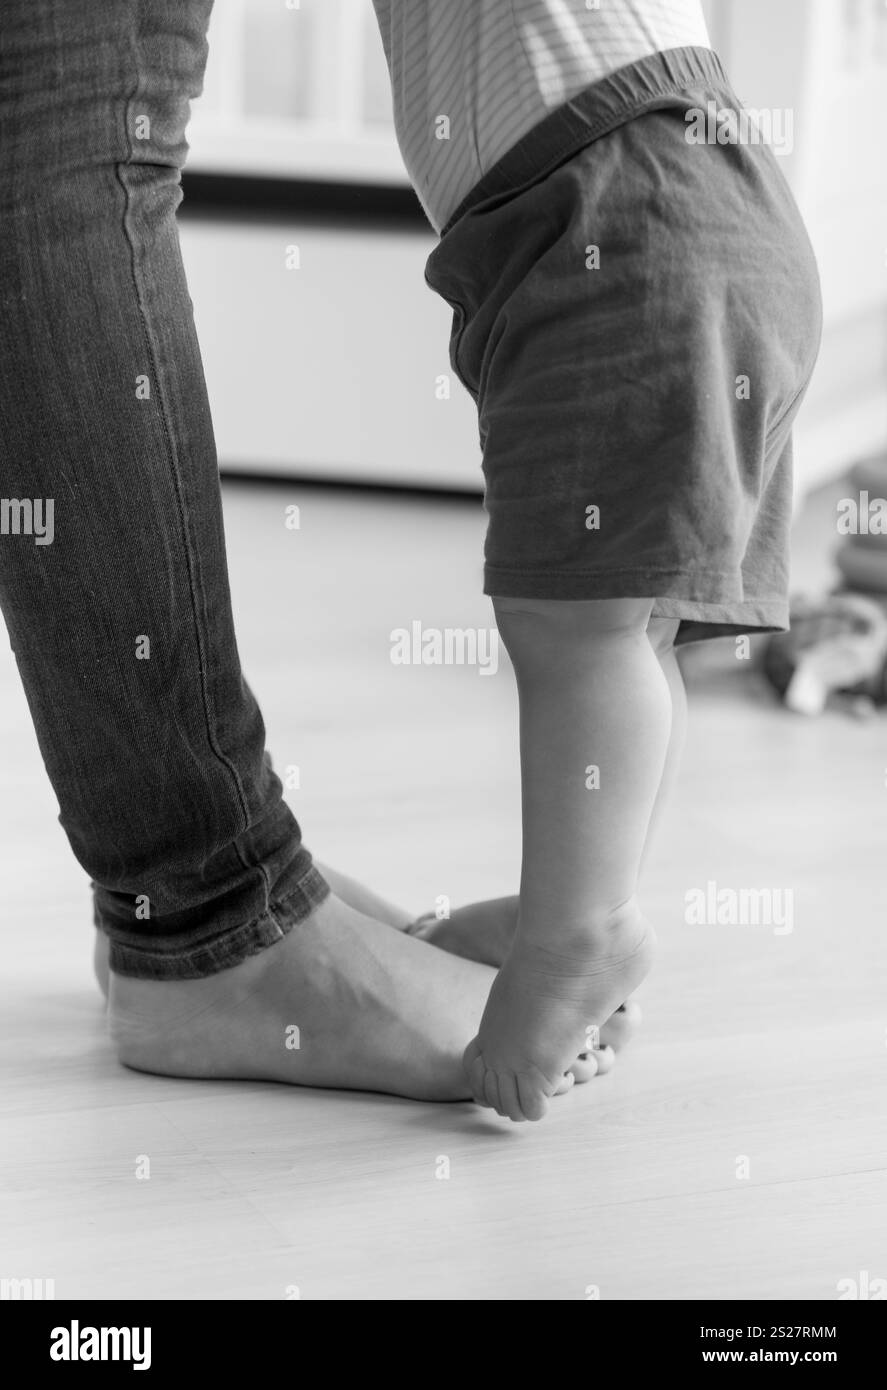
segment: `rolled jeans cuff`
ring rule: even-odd
[[[112,930],[95,898],[94,925],[110,937],[109,965],[112,972],[124,976],[156,980],[180,980],[201,978],[235,966],[279,941],[300,924],[329,896],[331,889],[319,871],[309,860],[309,867],[295,887],[284,896],[271,902],[259,916],[230,927],[220,934],[209,925],[202,934],[191,927],[186,931],[151,934],[122,931],[117,922]]]

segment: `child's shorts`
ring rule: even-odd
[[[498,596],[556,599],[655,598],[654,616],[681,620],[677,641],[788,626],[788,553],[791,510],[791,427],[817,358],[822,306],[815,260],[802,220],[775,157],[746,117],[713,52],[687,47],[663,52],[623,68],[551,113],[505,154],[455,210],[427,264],[426,279],[455,309],[450,361],[478,405],[488,523],[484,592]]]

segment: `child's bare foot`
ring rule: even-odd
[[[654,935],[632,899],[584,942],[574,935],[560,940],[557,932],[550,932],[543,945],[518,933],[510,954],[494,982],[478,1034],[465,1051],[464,1062],[475,1100],[514,1120],[540,1120],[572,1057],[581,1051],[589,1030],[601,1025],[646,975],[651,963]]]
[[[520,899],[517,894],[470,904],[453,910],[447,918],[437,919],[434,913],[426,913],[408,928],[412,934],[458,956],[500,968],[507,958],[515,937]],[[627,1045],[641,1020],[640,1006],[633,999],[626,999],[601,1027],[597,1041],[599,1072],[603,1074],[611,1069],[615,1054]]]
[[[332,895],[280,942],[228,970],[198,980],[152,981],[110,974],[110,1033],[121,1061],[134,1069],[184,1077],[248,1078],[314,1086],[379,1091],[423,1100],[454,1101],[471,1097],[461,1060],[466,1041],[476,1029],[494,974],[489,968],[461,959],[365,918]],[[582,1079],[598,1070],[593,1058],[587,1063],[574,1060],[570,1070]],[[565,1092],[573,1083],[573,1077],[563,1077],[550,1093]]]

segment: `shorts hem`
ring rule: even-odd
[[[626,598],[653,598],[653,617],[680,620],[676,644],[750,632],[779,632],[789,630],[788,595],[744,597],[741,583],[722,571],[694,569],[692,574],[672,569],[617,569],[566,573],[551,571],[524,572],[487,565],[484,580],[484,594],[495,597],[562,600],[600,600]]]

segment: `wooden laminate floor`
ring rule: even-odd
[[[884,720],[864,724],[834,714],[809,722],[780,712],[748,669],[705,651],[690,662],[691,733],[682,782],[648,874],[646,901],[660,928],[661,961],[643,991],[644,1029],[613,1072],[558,1103],[546,1125],[513,1127],[469,1105],[439,1106],[257,1084],[177,1081],[127,1073],[113,1061],[90,968],[91,934],[88,887],[59,826],[10,651],[0,651],[3,794],[0,816],[3,1000],[0,1016],[0,1276],[54,1278],[57,1297],[285,1299],[297,1287],[303,1299],[584,1299],[597,1288],[601,1298],[836,1298],[839,1280],[887,1277],[887,1058],[885,817],[887,757]],[[489,627],[492,615],[479,590],[483,516],[470,504],[241,484],[226,486],[226,521],[242,660],[264,708],[276,765],[298,764],[301,788],[288,793],[315,852],[419,911],[443,893],[455,902],[514,890],[519,861],[515,699],[509,671],[487,678],[470,668],[393,667],[388,634],[398,626]],[[793,890],[794,927],[686,925],[683,895],[707,884]],[[822,544],[812,512],[800,533],[798,574],[819,578]],[[285,507],[301,504],[301,530],[285,528]],[[136,1178],[140,1155],[150,1158],[150,1179]]]

